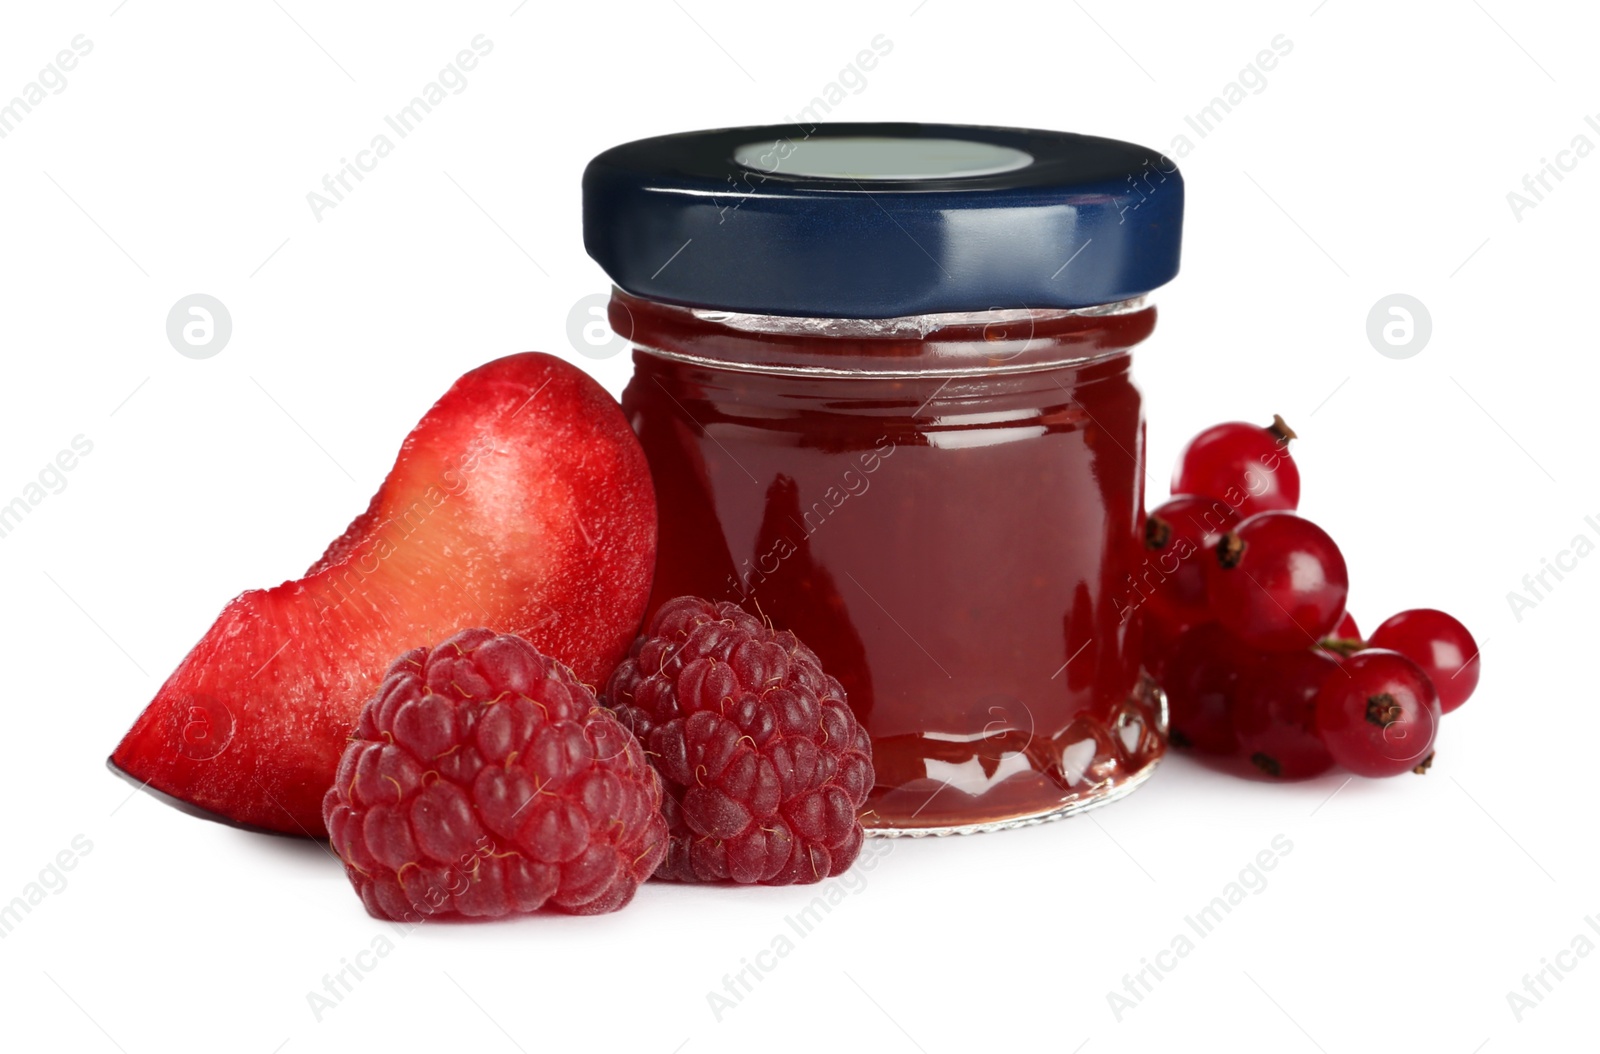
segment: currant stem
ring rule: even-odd
[[[1145,544],[1148,549],[1155,550],[1162,550],[1171,542],[1172,530],[1170,523],[1159,516],[1152,515],[1147,518],[1145,533]]]
[[[1365,712],[1367,722],[1381,728],[1386,728],[1401,718],[1402,710],[1395,697],[1386,691],[1368,697]]]
[[[1256,752],[1251,756],[1250,761],[1256,768],[1264,774],[1275,778],[1282,777],[1282,767],[1276,759],[1263,752]]]
[[[1290,441],[1298,438],[1297,434],[1285,421],[1280,415],[1275,414],[1271,425],[1266,429],[1276,437],[1280,446],[1287,446]]]

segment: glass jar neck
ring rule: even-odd
[[[1148,336],[1155,324],[1156,309],[1145,297],[1082,309],[996,309],[979,312],[943,313],[879,319],[837,319],[745,314],[678,306],[642,298],[614,289],[609,311],[611,327],[645,353],[696,365],[756,373],[894,377],[953,377],[1019,373],[1083,364],[1125,352]]]

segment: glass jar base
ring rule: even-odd
[[[1123,798],[1150,778],[1165,753],[1168,717],[1165,693],[1146,675],[1102,736],[1094,737],[1099,745],[1091,761],[1081,762],[1074,768],[1079,777],[1094,772],[1102,774],[1076,790],[1070,788],[1081,780],[1062,780],[1062,771],[1021,771],[979,797],[968,795],[946,782],[926,780],[872,795],[861,817],[866,837],[933,837],[982,833],[1036,825],[1075,815]],[[957,796],[929,809],[939,797],[949,794]]]

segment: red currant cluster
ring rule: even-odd
[[[1445,612],[1429,609],[1407,610],[1388,619],[1364,642],[1345,606],[1348,589],[1347,567],[1338,546],[1324,530],[1295,514],[1300,492],[1299,471],[1287,447],[1295,433],[1277,416],[1268,428],[1237,422],[1214,426],[1193,439],[1180,456],[1170,499],[1147,517],[1146,543],[1152,554],[1142,595],[1145,619],[1144,662],[1168,694],[1172,742],[1278,779],[1308,779],[1338,764],[1359,775],[1378,778],[1429,767],[1441,715],[1458,707],[1472,694],[1479,677],[1478,649],[1466,627]]]

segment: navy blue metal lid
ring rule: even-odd
[[[620,288],[635,295],[682,305],[762,314],[870,318],[999,308],[1084,307],[1140,296],[1172,279],[1178,269],[1184,184],[1175,164],[1154,150],[1121,141],[1069,133],[977,126],[899,123],[839,123],[733,128],[654,137],[613,147],[591,160],[582,179],[585,248]]]

